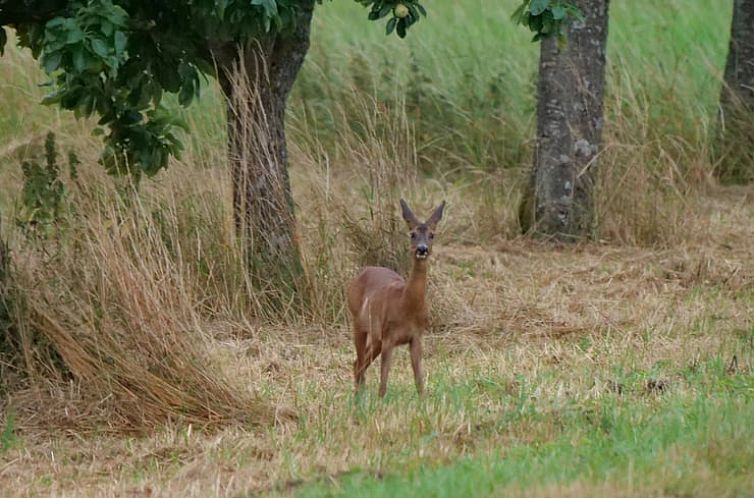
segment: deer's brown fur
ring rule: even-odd
[[[405,202],[401,200],[402,215],[409,227],[411,238],[412,269],[407,281],[394,271],[381,267],[365,267],[351,282],[347,291],[347,302],[353,325],[353,334],[357,357],[354,363],[354,376],[356,391],[364,385],[366,368],[381,354],[381,370],[379,396],[383,397],[386,392],[388,374],[391,366],[393,347],[409,344],[412,366],[419,395],[423,395],[424,379],[421,365],[422,347],[422,336],[427,324],[425,296],[426,291],[428,262],[431,251],[435,228],[442,217],[445,201],[436,209],[424,224],[419,221]]]

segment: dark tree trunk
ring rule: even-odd
[[[754,0],[734,0],[729,49],[725,70],[720,109],[721,113],[720,120],[722,134],[720,146],[722,157],[719,174],[722,181],[746,182],[754,179],[754,114]]]
[[[603,123],[603,97],[608,20],[608,0],[574,0],[584,14],[585,22],[570,20],[567,30],[567,46],[562,48],[554,36],[541,41],[538,85],[537,138],[531,177],[520,208],[520,221],[524,231],[564,241],[578,240],[590,235],[593,226],[594,214],[593,190],[596,178],[597,154],[600,148]]]
[[[8,273],[10,266],[10,254],[3,235],[2,219],[0,216],[0,360],[4,356],[9,354],[13,351],[12,340],[12,319],[8,294]],[[0,388],[2,389],[4,374],[4,367],[5,361],[0,361]]]
[[[308,50],[313,2],[308,2],[302,9],[295,29],[290,32],[250,41],[243,46],[226,47],[215,51],[219,66],[220,84],[227,101],[229,155],[233,183],[234,217],[238,234],[245,239],[252,276],[265,288],[280,288],[281,284],[295,290],[297,286],[301,268],[298,248],[296,240],[294,207],[288,174],[288,157],[285,128],[285,113],[287,99]]]

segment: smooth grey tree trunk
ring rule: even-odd
[[[257,286],[267,289],[280,289],[281,285],[295,292],[301,272],[300,257],[295,235],[295,214],[288,173],[288,153],[285,129],[285,111],[288,97],[308,50],[313,2],[308,2],[302,9],[295,29],[291,32],[256,40],[251,40],[244,46],[227,47],[215,51],[219,66],[219,82],[227,101],[228,141],[233,185],[234,217],[238,234],[244,238],[251,272]]]
[[[731,182],[745,182],[754,180],[754,0],[734,0],[730,40],[720,104],[721,144],[722,159],[719,172],[721,180]]]
[[[593,227],[594,215],[593,193],[597,170],[597,154],[600,149],[603,124],[603,96],[608,25],[608,0],[574,0],[585,16],[584,22],[572,18],[567,27],[567,45],[562,48],[554,36],[541,41],[539,69],[537,119],[537,136],[531,177],[520,208],[520,221],[524,232],[564,241],[575,241],[590,236]]]

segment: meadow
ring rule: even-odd
[[[108,177],[97,163],[101,142],[90,134],[94,124],[40,105],[46,79],[27,53],[10,48],[0,60],[0,230],[12,256],[0,328],[8,331],[0,343],[0,494],[7,496],[605,496],[744,497],[754,491],[754,247],[754,190],[748,186],[719,186],[715,179],[714,149],[720,81],[728,43],[730,6],[711,0],[612,2],[605,132],[597,199],[599,227],[592,241],[572,246],[555,246],[520,236],[516,210],[532,156],[538,46],[508,19],[516,1],[471,0],[427,5],[430,14],[403,41],[390,37],[354,2],[327,2],[316,11],[311,50],[290,100],[288,127],[291,175],[306,282],[299,302],[272,306],[247,278],[233,227],[222,100],[211,81],[197,103],[186,110],[171,105],[187,122],[186,151],[168,170],[134,188],[127,180]],[[367,371],[367,397],[355,399],[352,390],[353,348],[342,288],[362,264],[381,263],[405,270],[407,239],[397,204],[403,196],[422,214],[445,198],[449,205],[437,236],[430,273],[430,326],[425,340],[426,400],[417,400],[406,350],[398,351],[385,401],[376,398],[378,368]],[[23,203],[22,161],[41,161],[47,132],[55,132],[64,194],[58,218],[46,232],[25,222],[32,215]],[[71,150],[79,158],[72,175],[67,154]]]

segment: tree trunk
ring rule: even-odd
[[[594,217],[593,189],[596,177],[598,151],[600,147],[603,124],[603,97],[608,20],[608,0],[577,0],[573,3],[578,6],[586,17],[584,22],[572,19],[567,26],[567,46],[561,47],[554,36],[541,41],[538,86],[537,137],[531,177],[521,205],[519,216],[523,231],[563,241],[579,240],[591,234]]]
[[[12,326],[12,319],[8,293],[8,273],[10,266],[10,254],[3,235],[2,219],[0,216],[0,391],[2,391],[4,381],[6,377],[4,370],[6,361],[1,361],[13,353]]]
[[[731,27],[731,34],[720,102],[721,146],[722,159],[719,174],[721,180],[731,182],[747,182],[754,179],[754,98],[754,0],[734,0],[734,4]]]
[[[288,160],[285,127],[285,110],[288,96],[308,50],[313,2],[308,2],[302,7],[295,29],[290,32],[248,41],[244,46],[225,47],[215,52],[219,67],[219,81],[227,102],[228,140],[233,185],[234,217],[238,234],[244,239],[251,275],[257,288],[272,290],[288,289],[295,292],[299,284],[301,265],[296,237],[294,208],[287,168]]]

